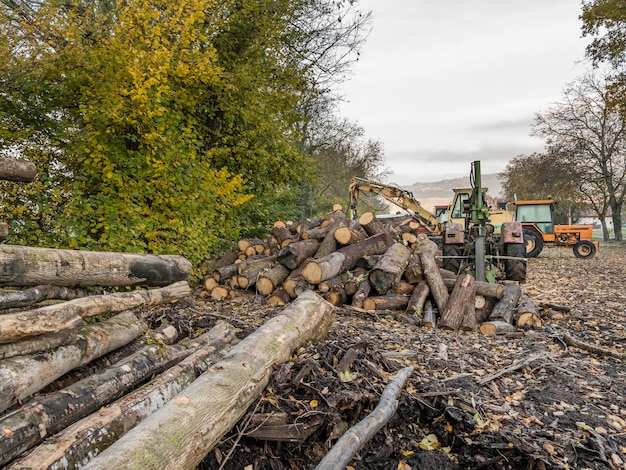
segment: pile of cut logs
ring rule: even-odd
[[[240,240],[237,249],[226,253],[220,259],[209,262],[210,272],[204,281],[202,295],[217,300],[232,299],[242,290],[251,290],[265,297],[269,304],[286,304],[306,290],[314,290],[333,305],[368,311],[383,310],[400,312],[412,322],[427,328],[436,327],[449,330],[479,330],[484,334],[509,333],[518,328],[541,328],[542,323],[532,299],[524,295],[518,283],[488,283],[475,281],[471,275],[454,273],[442,269],[437,258],[439,251],[437,244],[420,231],[420,225],[408,216],[384,219],[368,211],[355,220],[349,220],[341,207],[337,206],[326,217],[307,220],[297,224],[276,221],[267,240]]]

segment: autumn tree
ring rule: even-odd
[[[626,192],[626,120],[615,103],[612,94],[612,88],[607,86],[607,81],[591,73],[567,86],[563,98],[544,112],[536,113],[533,134],[545,139],[548,152],[563,157],[564,161],[580,178],[580,189],[586,197],[588,203],[596,208],[600,217],[610,209],[616,238],[622,240],[621,224],[621,213]],[[607,227],[604,226],[606,239],[608,235]]]
[[[568,155],[541,153],[534,153],[530,155],[520,155],[509,161],[505,169],[500,175],[502,183],[505,199],[510,201],[517,200],[532,200],[553,198],[557,203],[555,209],[555,222],[563,224],[571,224],[585,204],[585,199],[580,189],[581,179],[575,168],[569,164]]]
[[[0,108],[2,152],[32,159],[40,169],[40,180],[28,187],[4,187],[0,215],[14,222],[10,241],[79,248],[185,254],[196,264],[207,254],[218,251],[247,231],[263,230],[297,201],[299,189],[312,177],[310,156],[301,150],[302,104],[328,92],[327,86],[347,71],[360,44],[365,20],[356,14],[354,2],[322,0],[308,1],[183,0],[179,2],[136,0],[125,2],[66,2],[17,0],[0,4]]]

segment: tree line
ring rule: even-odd
[[[28,159],[37,165],[40,174],[34,183],[19,185],[3,182],[0,191],[0,217],[10,223],[9,244],[116,251],[182,254],[196,266],[205,258],[221,252],[238,238],[262,234],[275,219],[298,219],[328,209],[328,204],[342,194],[346,198],[350,174],[371,176],[380,170],[385,158],[381,143],[367,138],[359,125],[338,118],[334,85],[346,79],[369,30],[371,17],[355,0],[183,0],[176,2],[137,0],[118,2],[111,0],[1,0],[0,9],[0,156]]]
[[[521,155],[511,160],[502,174],[507,199],[545,199],[549,194],[561,202],[561,223],[566,223],[565,219],[586,208],[591,208],[597,215],[602,225],[605,241],[610,235],[607,218],[611,218],[616,240],[622,240],[622,227],[626,189],[626,60],[626,13],[620,0],[595,0],[583,2],[581,18],[583,35],[594,38],[585,50],[591,65],[590,71],[566,86],[560,99],[546,110],[536,114],[532,134],[544,139],[546,151],[529,155]]]

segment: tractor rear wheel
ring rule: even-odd
[[[507,280],[522,282],[525,282],[526,278],[526,262],[524,258],[526,257],[525,244],[521,243],[513,243],[504,245],[504,250],[505,256],[515,258],[520,258],[519,260],[515,259],[504,259],[505,275]]]
[[[535,230],[531,228],[523,228],[523,234],[525,245],[526,258],[532,258],[537,257],[542,250],[544,245],[543,239],[540,233]]]
[[[455,274],[459,274],[462,259],[457,258],[461,256],[461,249],[459,245],[449,244],[442,244],[442,253],[443,257],[442,264],[443,269],[454,272]],[[456,258],[446,258],[448,257],[458,257]]]
[[[574,245],[573,249],[574,255],[578,258],[590,258],[594,256],[596,252],[596,247],[591,241],[587,240],[582,240]]]

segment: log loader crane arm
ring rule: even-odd
[[[419,201],[416,200],[411,192],[397,187],[371,181],[357,177],[351,177],[349,190],[350,194],[350,215],[352,219],[357,219],[357,207],[359,192],[362,191],[376,194],[383,197],[390,202],[409,212],[414,219],[418,222],[429,232],[434,235],[442,235],[445,231],[445,225],[441,223],[435,215],[422,207]]]

